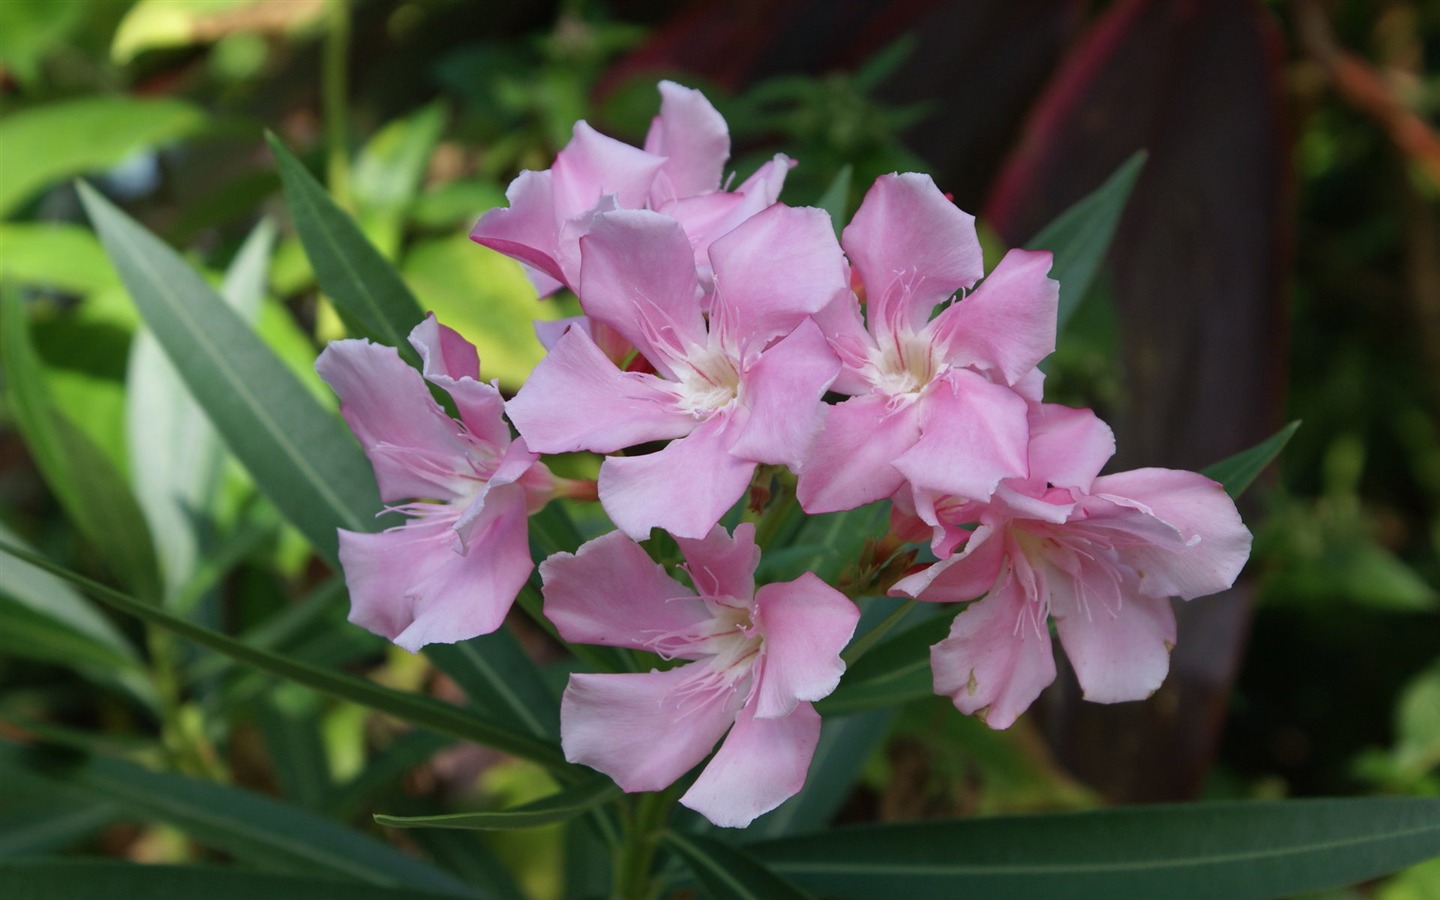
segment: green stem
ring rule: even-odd
[[[848,668],[854,665],[858,659],[903,620],[915,607],[919,601],[912,599],[905,602],[859,639],[850,644],[841,655]]]
[[[654,857],[676,795],[675,789],[640,795],[635,801],[632,814],[626,822],[625,833],[615,868],[614,900],[648,900],[655,895],[657,886],[652,879]]]
[[[332,195],[341,208],[351,209],[348,134],[348,48],[350,33],[349,0],[333,0],[329,3],[330,27],[325,41],[322,78],[322,97],[327,143],[327,182]]]

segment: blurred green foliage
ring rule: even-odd
[[[542,354],[530,322],[576,312],[567,298],[538,301],[517,264],[469,242],[464,233],[521,168],[545,169],[580,117],[638,143],[657,105],[652,78],[611,86],[600,103],[593,98],[607,67],[648,33],[595,1],[536,4],[226,0],[5,0],[0,3],[0,55],[6,108],[0,118],[0,286],[6,291],[5,398],[0,414],[0,537],[21,539],[82,573],[118,579],[149,601],[292,658],[331,668],[363,669],[385,684],[457,696],[451,679],[344,622],[339,589],[240,467],[183,411],[189,394],[145,349],[151,340],[90,227],[85,225],[70,180],[84,176],[163,236],[252,318],[263,342],[327,409],[335,402],[310,368],[320,343],[343,332],[293,228],[280,224],[273,250],[249,242],[284,221],[279,181],[260,134],[272,128],[316,176],[346,181],[341,202],[422,305],[479,345],[483,373],[514,390]],[[1297,50],[1291,63],[1296,89],[1297,242],[1287,418],[1305,421],[1260,497],[1267,512],[1256,528],[1260,607],[1212,793],[1239,795],[1355,792],[1440,795],[1440,357],[1427,354],[1419,292],[1440,292],[1437,191],[1368,118],[1321,89]],[[273,685],[214,656],[100,612],[62,583],[8,560],[0,568],[0,736],[42,735],[78,746],[122,746],[126,755],[217,782],[255,787],[351,823],[375,806],[416,815],[463,803],[490,809],[534,799],[549,787],[540,770],[457,748],[421,767],[444,740],[406,731],[302,687]],[[925,168],[900,137],[930,109],[886,107],[873,96],[910,49],[902,40],[854,72],[774,79],[736,97],[699,82],[733,126],[741,179],[778,148],[805,162],[787,181],[786,201],[852,208],[877,173]],[[887,751],[873,756],[841,816],[864,818],[1076,808],[1098,800],[1057,768],[1031,729],[992,733],[931,698],[906,707]],[[42,849],[83,849],[169,862],[207,861],[212,853],[154,825],[127,831],[115,801],[40,809],[21,788],[0,787],[0,841],[44,826]],[[557,830],[489,839],[431,833],[414,838],[442,867],[504,896],[557,894],[554,860],[567,837]],[[1070,321],[1049,371],[1054,396],[1107,410],[1125,401],[1103,272]],[[1356,1],[1333,4],[1340,40],[1382,56],[1399,43],[1436,57],[1440,14],[1422,3],[1399,22]],[[1436,896],[1434,863],[1393,878],[1375,893],[1384,900]],[[189,544],[161,551],[158,574],[133,564],[153,530],[171,533],[185,520]],[[1411,105],[1433,123],[1440,108],[1440,74],[1412,70]],[[554,650],[538,632],[522,635],[541,660]],[[44,394],[54,401],[50,413],[26,405]],[[349,65],[327,70],[327,51]]]

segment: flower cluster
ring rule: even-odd
[[[699,92],[662,82],[662,107],[641,150],[579,125],[549,171],[523,173],[508,189],[509,207],[485,214],[471,238],[522,262],[541,294],[568,287],[585,314],[541,333],[549,352],[512,400],[480,380],[474,348],[430,318],[410,336],[424,363],[418,374],[391,349],[356,340],[333,343],[317,364],[373,463],[384,501],[412,518],[377,535],[341,533],[341,553],[356,622],[410,649],[494,631],[533,570],[526,517],[567,489],[539,457],[581,451],[604,455],[595,495],[617,530],[540,563],[546,614],[566,641],[648,650],[658,658],[652,671],[572,675],[561,706],[565,756],[609,774],[626,791],[665,789],[715,752],[681,799],[720,825],[743,826],[801,789],[821,725],[813,704],[837,688],[859,613],[854,601],[809,573],[794,581],[755,587],[760,552],[753,524],[719,524],[749,491],[759,466],[787,468],[805,513],[838,512],[888,498],[899,539],[928,542],[937,561],[902,577],[889,592],[926,601],[967,604],[931,655],[936,690],[996,728],[1008,727],[1055,676],[1051,621],[1089,699],[1106,703],[1147,697],[1163,680],[1176,633],[1170,597],[1192,598],[1229,587],[1248,556],[1250,536],[1221,486],[1195,473],[1154,469],[1099,475],[1115,448],[1111,430],[1091,412],[1043,402],[1041,360],[1054,350],[1058,292],[1047,253],[1012,249],[987,276],[972,217],[959,210],[924,174],[879,177],[839,239],[826,212],[776,202],[790,161],[779,155],[732,192],[721,179],[730,146],[725,123]],[[685,559],[678,581],[641,546],[657,527],[672,535]],[[435,403],[426,381],[450,395],[458,420]]]

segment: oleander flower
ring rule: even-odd
[[[1026,421],[1029,404],[1040,400],[1041,374],[1035,366],[1054,349],[1058,284],[1047,277],[1051,254],[1012,249],[972,294],[964,295],[984,274],[981,249],[971,217],[949,201],[926,174],[886,174],[875,182],[841,239],[865,297],[863,320],[859,300],[848,294],[815,317],[844,365],[832,389],[853,396],[828,410],[824,428],[799,472],[798,497],[807,513],[846,510],[893,495],[903,484],[977,500],[987,498],[1002,478],[1025,476]]]
[[[580,273],[580,240],[601,212],[620,209],[659,211],[679,221],[689,239],[702,284],[709,285],[707,250],[712,242],[744,220],[775,203],[792,161],[778,154],[733,191],[727,190],[721,178],[730,150],[728,126],[701,92],[667,81],[660,82],[661,112],[653,121],[642,150],[596,132],[584,120],[575,124],[571,141],[558,154],[550,170],[522,172],[507,189],[508,208],[492,209],[479,220],[471,234],[472,240],[520,260],[542,297],[563,286],[578,290]]]
[[[1052,621],[1087,699],[1107,703],[1147,698],[1163,682],[1177,634],[1170,597],[1190,599],[1230,588],[1248,557],[1251,537],[1223,486],[1194,472],[1149,468],[1096,477],[1115,449],[1111,430],[1091,412],[1045,403],[1032,412],[1028,458],[1030,477],[1003,480],[988,504],[915,492],[915,512],[935,528],[934,549],[942,560],[896,584],[892,592],[934,602],[974,601],[955,618],[949,636],[931,649],[935,691],[950,696],[961,711],[979,716],[993,728],[1007,728],[1056,676],[1048,620]]]
[[[566,641],[643,649],[686,664],[642,673],[572,675],[562,700],[561,733],[566,759],[603,771],[628,792],[663,790],[704,759],[723,737],[720,748],[679,801],[721,826],[742,827],[801,790],[819,736],[820,718],[811,704],[834,690],[845,668],[838,655],[853,634],[859,614],[854,604],[810,572],[791,582],[754,587],[754,572],[760,557],[751,524],[741,524],[732,536],[717,526],[703,540],[678,539],[693,590],[670,577],[639,545],[615,531],[583,545],[575,555],[559,553],[541,563],[546,613]]]
[[[431,315],[411,332],[410,341],[422,357],[423,377],[392,348],[357,339],[332,342],[316,361],[316,370],[340,397],[342,413],[372,464],[384,503],[411,518],[402,525],[377,533],[340,532],[340,558],[352,601],[350,620],[414,652],[427,643],[458,641],[497,630],[533,568],[528,541],[528,515],[544,505],[551,493],[552,476],[521,439],[512,441],[498,388],[480,381],[476,349]],[[460,418],[452,418],[431,398],[425,379],[444,390],[454,402]]]
[[[670,443],[645,455],[606,458],[599,473],[599,498],[616,526],[636,540],[658,526],[679,537],[701,539],[745,492],[758,463],[797,466],[820,425],[823,396],[841,366],[810,315],[847,291],[843,259],[827,215],[822,210],[776,205],[752,217],[709,247],[716,284],[707,317],[688,239],[678,222],[657,212],[623,210],[600,214],[582,244],[581,302],[589,320],[621,335],[636,348],[637,359],[622,370],[592,339],[588,329],[573,326],[554,344],[506,410],[529,446],[541,454],[586,451],[607,454],[656,440]]]

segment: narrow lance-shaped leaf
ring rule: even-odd
[[[837,237],[843,229],[849,210],[850,194],[853,177],[853,167],[846,163],[840,170],[815,203],[817,207],[826,211],[830,215]]]
[[[146,599],[158,597],[159,573],[148,529],[136,501],[108,456],[78,426],[53,405],[45,381],[44,370],[31,342],[23,301],[11,290],[0,295],[0,351],[3,355],[7,389],[15,419],[37,465],[70,519],[95,547],[118,579]]]
[[[10,900],[53,900],[57,898],[106,897],[141,897],[159,900],[202,897],[208,900],[433,900],[456,897],[456,893],[442,893],[405,886],[384,887],[329,879],[249,871],[236,867],[209,867],[142,864],[103,860],[16,859],[0,861],[0,895]]]
[[[496,632],[452,644],[433,644],[425,647],[425,655],[456,682],[478,708],[498,721],[505,721],[536,737],[549,740],[558,737],[559,705],[556,697],[543,680],[537,667],[510,632],[502,628]]]
[[[191,392],[234,454],[273,504],[333,563],[338,557],[337,526],[356,531],[373,530],[380,499],[370,468],[357,443],[338,419],[326,413],[287,369],[192,268],[173,251],[86,185],[80,184],[81,199],[140,311]]]
[[[581,782],[563,791],[509,810],[425,816],[399,816],[375,814],[375,821],[382,825],[399,828],[439,828],[481,830],[506,830],[538,827],[567,821],[619,795],[621,790],[608,779],[601,777]]]
[[[28,747],[0,741],[0,768],[8,777],[45,784],[62,796],[87,797],[120,804],[127,817],[171,824],[203,844],[225,851],[241,859],[282,871],[337,876],[354,881],[474,896],[465,885],[442,872],[376,840],[297,807],[239,789],[164,772],[151,771],[124,760],[70,754],[56,747]]]
[[[1118,168],[1099,188],[1070,207],[1032,238],[1025,246],[1035,250],[1050,250],[1055,256],[1049,276],[1060,283],[1057,330],[1062,330],[1085,296],[1107,252],[1126,203],[1146,159],[1145,151],[1138,151]]]
[[[267,137],[276,157],[294,223],[322,290],[364,335],[399,349],[407,359],[415,359],[406,337],[423,316],[420,306],[397,272],[371,244],[354,220],[347,215],[273,133]]]
[[[914,900],[963,897],[973,900],[1004,897],[1109,898],[1122,896],[1243,900],[1295,895],[1370,879],[1440,854],[1440,798],[1353,798],[1275,802],[1242,802],[1127,808],[1078,813],[863,826],[751,845],[748,849],[778,872],[810,890],[836,897],[902,896]]]
[[[801,900],[809,895],[737,847],[711,839],[668,832],[665,837],[666,843],[682,857],[711,897],[717,900]]]
[[[1203,474],[1221,483],[1232,498],[1238,498],[1253,482],[1269,463],[1277,457],[1301,425],[1298,420],[1288,424],[1273,436],[1250,448],[1206,468]]]
[[[175,608],[179,595],[198,567],[208,511],[223,459],[219,436],[150,332],[142,329],[133,340],[127,371],[126,435],[131,463],[131,475],[141,507],[153,532],[165,536],[158,546],[167,604]],[[235,258],[220,292],[225,300],[247,323],[253,322],[262,298],[275,228],[266,220],[256,227]]]
[[[132,597],[67,570],[39,556],[0,541],[0,550],[64,579],[105,604],[268,673],[432,730],[479,743],[545,765],[562,778],[573,779],[578,770],[565,762],[556,746],[495,724],[473,713],[424,696],[395,690],[258,649],[145,604]]]

